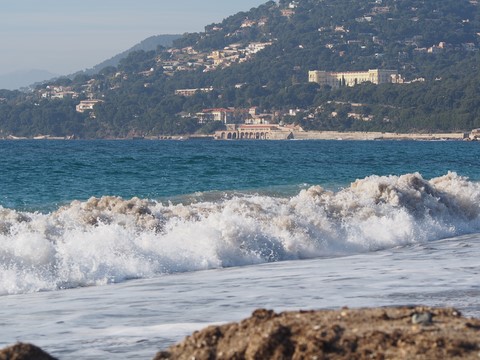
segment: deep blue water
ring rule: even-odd
[[[226,142],[191,140],[187,141],[0,141],[0,206],[13,209],[48,211],[75,199],[83,200],[93,196],[112,195],[165,200],[191,193],[217,191],[256,191],[276,193],[296,193],[299,187],[310,185],[321,185],[326,188],[337,189],[357,179],[372,175],[396,175],[419,172],[426,180],[453,171],[474,181],[480,180],[480,142],[364,141],[276,141]]]

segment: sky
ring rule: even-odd
[[[240,11],[247,11],[266,2],[267,0],[133,0],[0,0],[0,75],[34,69],[46,70],[59,75],[65,75],[91,67],[131,47],[149,36],[165,34],[178,34],[203,31],[205,25],[220,22],[225,18]]]

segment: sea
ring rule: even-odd
[[[480,317],[480,142],[444,141],[152,141],[144,140],[106,141],[0,140],[0,348],[19,341],[33,343],[60,359],[152,359],[156,352],[209,325],[246,319],[257,307],[276,310],[330,309],[423,304],[428,306],[455,307],[468,317]]]

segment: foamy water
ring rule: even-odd
[[[152,359],[157,351],[210,324],[242,320],[257,308],[266,308],[278,311],[287,310],[353,307],[423,304],[433,306],[454,306],[467,316],[480,317],[480,287],[478,282],[480,249],[480,236],[476,234],[374,252],[334,258],[323,258],[299,261],[288,261],[248,266],[159,276],[155,278],[134,280],[112,285],[87,287],[62,291],[53,291],[1,297],[0,318],[0,347],[22,340],[35,343],[61,359]]]
[[[337,192],[326,191],[320,186],[312,186],[291,197],[276,197],[250,194],[223,196],[217,194],[214,200],[175,204],[135,198],[104,197],[74,202],[48,214],[22,212],[4,208],[0,210],[0,295],[18,294],[121,282],[129,279],[150,278],[163,274],[242,266],[280,261],[351,255],[415,244],[466,234],[480,232],[480,184],[453,173],[427,180],[417,173],[398,176],[371,176],[357,181]]]
[[[477,279],[480,273],[479,168],[480,147],[474,142],[195,142],[71,141],[13,142],[5,141],[0,143],[0,347],[20,341],[33,342],[60,359],[152,359],[156,351],[209,324],[240,320],[259,307],[286,310],[415,304],[456,307],[468,316],[480,316],[480,290]]]

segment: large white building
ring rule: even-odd
[[[201,112],[196,114],[200,124],[204,124],[213,121],[220,121],[225,124],[233,122],[235,118],[235,109],[217,108],[212,109],[205,109]]]
[[[402,79],[396,70],[392,70],[372,69],[374,70],[363,71],[341,72],[313,71],[309,71],[309,82],[314,82],[323,85],[328,85],[333,88],[337,88],[341,86],[353,86],[365,82],[370,82],[374,84],[393,83],[401,83]]]

